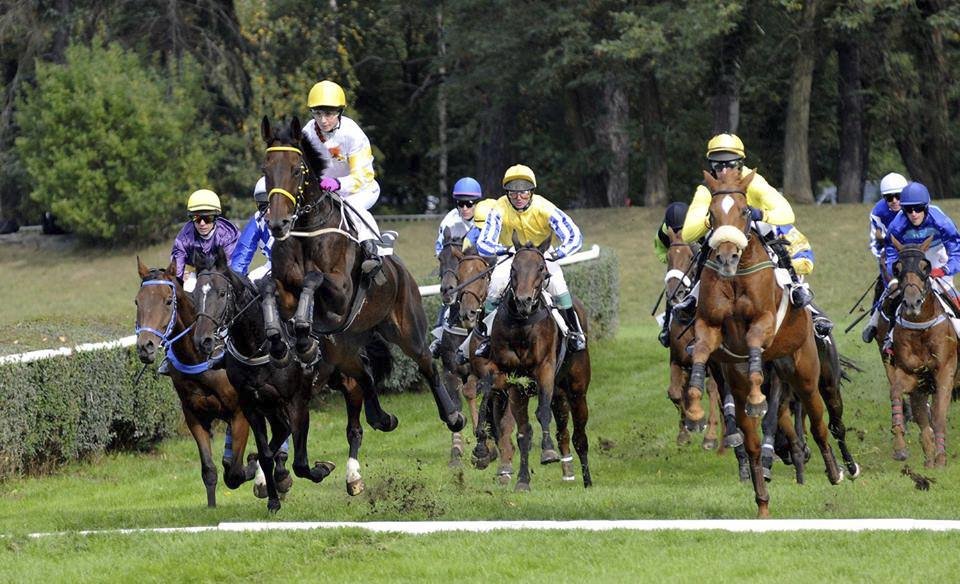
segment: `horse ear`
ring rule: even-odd
[[[176,260],[171,257],[170,265],[164,270],[169,276],[175,277],[177,272]]]
[[[709,189],[711,193],[715,192],[718,188],[718,181],[708,172],[704,170],[703,172],[704,180],[708,189]]]
[[[511,239],[512,241],[513,246],[515,250],[519,250],[522,246],[522,245],[519,239],[519,236],[516,230],[513,230]]]
[[[929,247],[933,239],[933,235],[930,235],[928,238],[923,241],[920,248],[922,251],[926,251]]]
[[[458,260],[462,260],[464,256],[463,251],[459,248],[455,246],[451,248],[451,252],[454,258]]]
[[[891,234],[890,236],[891,242],[891,243],[897,251],[901,251],[903,246],[896,237]]]
[[[145,280],[149,273],[149,269],[140,259],[137,255],[138,273],[142,280]]]
[[[443,240],[448,241],[452,239],[452,233],[449,227],[445,227],[443,231]]]
[[[302,126],[298,116],[295,115],[292,119],[290,125],[291,138],[293,143],[299,143],[301,139],[302,135]]]
[[[538,250],[543,254],[547,252],[549,248],[551,243],[552,237],[548,235],[546,239],[537,246]]]
[[[264,115],[261,122],[261,135],[263,139],[267,145],[271,144],[273,140],[272,131],[269,119],[266,115]]]
[[[222,247],[218,247],[217,250],[215,265],[216,270],[220,272],[227,272],[227,260],[225,252]]]
[[[744,176],[741,176],[741,178],[738,182],[738,188],[746,194],[747,189],[757,174],[754,172],[750,172]]]

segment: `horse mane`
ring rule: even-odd
[[[326,162],[312,143],[304,134],[300,141],[300,146],[305,161],[311,172],[317,176],[320,176],[326,167]]]

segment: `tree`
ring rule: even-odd
[[[17,123],[22,131],[16,142],[17,154],[30,177],[30,197],[56,214],[61,223],[86,240],[102,243],[158,241],[174,219],[180,218],[187,193],[206,184],[216,148],[207,125],[196,117],[202,106],[199,69],[186,58],[178,84],[170,91],[166,81],[143,65],[137,57],[114,44],[104,47],[96,43],[89,47],[74,44],[65,51],[65,64],[41,63],[37,64],[37,84],[18,104]]]

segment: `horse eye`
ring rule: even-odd
[[[226,292],[224,291],[220,291],[219,294],[220,298],[224,298],[226,296]]]
[[[293,175],[296,177],[298,177],[301,175],[301,171],[302,172],[300,167],[295,167],[293,171]]]
[[[172,296],[171,298],[166,299],[165,304],[168,305],[168,306],[172,304],[173,300]]]

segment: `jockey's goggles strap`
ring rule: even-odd
[[[268,147],[265,152],[287,151],[296,153],[303,156],[302,151],[298,148],[290,146],[276,146],[272,147]]]
[[[291,202],[295,205],[297,204],[297,200],[295,196],[288,191],[279,187],[275,187],[269,192],[268,198],[272,197],[276,193],[281,194],[291,200]]]

